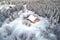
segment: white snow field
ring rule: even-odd
[[[53,32],[50,32],[50,30],[48,29],[50,24],[50,23],[47,17],[38,16],[37,14],[35,14],[36,13],[29,10],[26,8],[26,5],[23,5],[24,9],[20,11],[19,12],[18,14],[19,14],[19,17],[14,20],[15,20],[9,23],[9,24],[5,23],[2,25],[2,28],[0,28],[0,32],[3,40],[57,40],[56,37]],[[40,20],[37,22],[36,23],[32,23],[31,21],[27,20],[27,18],[31,15],[35,16],[33,17],[34,18],[34,17],[37,17]],[[32,20],[34,20],[33,18]],[[32,18],[32,17],[31,18]],[[29,19],[30,19],[30,18]]]

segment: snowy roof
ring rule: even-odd
[[[29,21],[30,19],[33,23],[34,21],[37,17],[34,17],[33,15],[31,15],[28,17]]]

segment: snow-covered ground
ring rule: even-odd
[[[39,16],[36,14],[34,14],[36,13],[26,9],[26,5],[22,6],[24,7],[24,9],[18,12],[19,16],[18,18],[17,18],[13,21],[8,24],[5,22],[4,23],[2,26],[2,28],[0,30],[1,35],[3,39],[4,40],[57,40],[56,35],[52,32],[49,31],[51,30],[47,29],[50,27],[50,23],[48,18],[46,17]],[[33,23],[27,20],[27,19],[29,15],[32,15],[38,18],[39,18],[40,21],[35,23]],[[31,24],[31,26],[28,25]],[[26,25],[26,23],[27,23],[27,24]]]

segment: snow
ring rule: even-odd
[[[0,10],[4,8],[7,9],[9,9],[9,6],[5,4],[6,5],[0,5]]]
[[[3,9],[8,10],[11,6],[12,8],[16,6],[17,5],[13,5],[9,4],[11,5],[5,4],[1,5],[0,6],[0,10],[5,10]]]
[[[33,38],[32,40],[50,40],[48,39],[41,35],[43,34],[42,31],[46,31],[47,33],[47,29],[45,28],[49,28],[50,22],[49,24],[48,18],[39,16],[37,15],[35,16],[39,17],[40,21],[36,23],[33,24],[32,22],[30,27],[26,25],[25,25],[21,22],[25,22],[23,21],[27,19],[25,18],[24,20],[24,17],[27,17],[29,15],[35,15],[35,13],[31,11],[30,11],[25,8],[24,12],[25,11],[24,13],[20,12],[19,11],[20,16],[13,21],[8,24],[4,24],[4,29],[7,28],[12,32],[11,37],[14,36],[15,36],[19,39],[18,40],[22,39],[20,38],[18,37],[22,35],[22,34],[26,34],[24,35],[27,36],[27,40],[30,40],[31,35]],[[51,34],[53,37],[56,37],[52,35],[54,35],[55,34]],[[33,35],[34,33],[34,37]],[[13,39],[12,37],[11,39]],[[23,39],[25,38],[21,38]],[[26,5],[25,4],[25,6],[26,6]],[[27,11],[26,12],[26,10],[27,10]],[[21,13],[21,14],[20,15],[20,13]],[[27,20],[27,22],[28,22],[28,21]],[[56,40],[56,39],[55,38],[55,40]],[[50,34],[49,34],[49,35],[50,35]]]
[[[27,18],[33,22],[36,18],[37,17],[35,17],[32,15],[31,15]]]

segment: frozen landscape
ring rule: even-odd
[[[2,1],[4,2],[0,2],[0,40],[60,40],[60,17],[59,6],[56,5],[52,3],[51,4],[47,2],[48,3],[42,4],[41,4],[34,2],[37,4],[31,3],[23,3],[25,4],[21,3],[17,4],[12,4],[8,2]],[[38,4],[40,5],[37,5]]]

